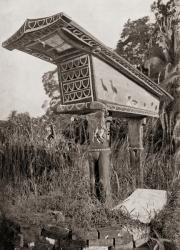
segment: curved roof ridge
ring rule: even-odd
[[[31,19],[27,18],[20,28],[8,39],[4,42],[3,41],[2,46],[11,50],[12,50],[10,44],[17,41],[18,40],[26,33],[35,31],[36,30],[41,29],[54,23],[60,19],[63,15],[66,15],[62,12],[60,12],[58,13],[50,16],[39,18],[35,18]]]

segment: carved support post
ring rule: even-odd
[[[109,118],[104,110],[96,112],[92,114],[89,114],[87,118],[88,122],[88,127],[90,144],[89,153],[90,180],[90,185],[92,194],[99,198],[103,202],[109,205],[111,204],[111,198],[110,175],[110,152],[111,154],[110,145],[110,123]]]
[[[145,119],[129,119],[128,124],[128,140],[129,144],[130,162],[131,166],[134,174],[133,173],[135,180],[135,188],[142,188],[143,186],[143,181],[144,177],[143,176],[143,172],[142,157],[144,148],[143,147],[143,126],[145,123]]]

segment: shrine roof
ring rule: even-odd
[[[151,80],[127,61],[116,53],[116,52],[105,45],[76,23],[63,13],[59,13],[49,17],[34,19],[27,19],[17,32],[4,42],[3,42],[2,46],[9,50],[17,49],[26,53],[27,53],[54,64],[58,64],[58,63],[65,55],[82,53],[82,52],[90,54],[104,61],[123,74],[153,94],[160,97],[164,97],[169,100],[173,99],[171,95]]]

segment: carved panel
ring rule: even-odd
[[[68,60],[60,64],[59,68],[60,72],[61,84],[61,88],[62,100],[63,104],[74,103],[84,102],[87,101],[91,101],[93,100],[92,91],[91,76],[91,72],[89,60],[89,56],[87,55],[83,55],[73,59]]]
[[[115,111],[120,112],[123,110],[123,112],[129,113],[142,114],[142,113],[152,114],[152,116],[158,116],[159,112],[159,99],[150,93],[145,89],[134,82],[104,62],[97,58],[93,57],[92,56],[94,78],[95,80],[96,93],[97,101],[107,104],[111,111],[115,109]]]

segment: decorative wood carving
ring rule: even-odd
[[[89,156],[90,179],[91,193],[98,197],[101,201],[106,203],[109,207],[111,204],[111,198],[110,175],[110,152],[111,154],[110,147],[110,130],[109,117],[106,117],[105,111],[99,111],[87,116],[88,121],[89,141],[90,141]]]
[[[60,78],[62,97],[63,98],[62,103],[65,104],[73,103],[77,102],[92,101],[93,99],[92,93],[91,78],[91,71],[89,61],[89,56],[87,55],[82,55],[84,56],[77,57],[66,61],[60,64],[59,68],[60,72]]]

